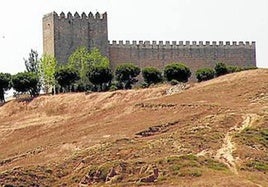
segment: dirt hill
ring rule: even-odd
[[[41,96],[29,102],[20,102],[13,100],[0,107],[0,185],[20,186],[86,186],[91,185],[104,186],[118,185],[127,186],[143,185],[166,186],[268,186],[268,70],[259,69],[230,74],[206,82],[193,84],[189,86],[172,88],[167,85],[145,89],[99,93],[86,93],[64,94],[53,96]],[[180,90],[172,95],[168,90]]]

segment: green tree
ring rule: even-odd
[[[79,84],[86,88],[89,84],[90,86],[90,82],[87,75],[91,68],[95,66],[96,65],[100,65],[109,66],[109,62],[108,58],[101,55],[100,51],[96,48],[95,48],[90,51],[85,47],[80,47],[74,51],[71,55],[68,60],[68,64],[70,67],[75,69],[79,71],[80,82]]]
[[[32,96],[36,96],[31,94],[33,93],[30,93],[30,90],[36,87],[39,81],[38,75],[36,73],[30,72],[20,72],[12,76],[12,86],[17,92],[21,92],[24,93],[29,92],[31,95]]]
[[[79,71],[79,75],[81,79],[82,82],[88,82],[87,74],[88,68],[88,64],[90,52],[88,51],[86,47],[79,47],[72,53],[68,60],[68,66],[71,68],[75,69]]]
[[[5,102],[5,98],[4,97],[5,91],[9,89],[10,87],[11,75],[8,73],[0,73],[0,102]]]
[[[228,74],[228,68],[225,63],[220,63],[222,62],[216,64],[214,69],[217,77],[223,75]]]
[[[198,81],[199,82],[209,80],[214,78],[215,76],[215,71],[213,69],[209,68],[200,68],[202,69],[198,69],[196,72],[196,77]]]
[[[136,78],[140,73],[140,68],[135,65],[131,63],[126,63],[119,65],[116,67],[115,74],[116,80],[117,80],[122,83],[123,83],[125,89],[131,89],[133,84],[138,81],[136,79]]]
[[[32,48],[31,51],[30,51],[28,59],[24,59],[24,61],[27,72],[32,72],[37,73],[39,72],[39,68],[40,62],[38,58],[38,54],[36,50],[35,52]]]
[[[35,52],[32,48],[31,51],[30,51],[28,59],[24,59],[24,61],[27,72],[32,72],[38,75],[39,76],[40,76],[40,60],[38,58],[38,54],[36,50]],[[30,89],[31,95],[39,95],[39,93],[41,89],[41,79],[39,78],[39,81],[36,87],[31,90]]]
[[[100,49],[94,48],[90,51],[89,58],[89,66],[94,67],[96,65],[100,65],[108,67],[110,65],[109,60],[107,57],[103,56],[99,50]]]
[[[167,65],[166,65],[164,69],[164,76],[168,81],[175,80],[179,81],[180,82],[187,82],[190,76],[191,76],[191,72],[189,68],[185,65],[182,63],[172,63]]]
[[[113,74],[109,66],[105,65],[101,64],[103,65],[95,65],[92,67],[90,69],[87,75],[91,83],[95,85],[95,87],[97,91],[99,86],[100,91],[106,90],[110,86],[112,78],[113,78]]]
[[[41,58],[40,69],[40,73],[42,78],[42,82],[46,93],[48,93],[49,89],[53,89],[55,94],[55,83],[56,85],[55,77],[56,67],[57,63],[55,58],[49,55],[46,55],[46,54]]]
[[[142,75],[144,79],[144,80],[148,85],[155,84],[161,82],[162,82],[163,79],[161,71],[154,67],[146,67],[142,69]]]
[[[58,68],[55,73],[55,78],[57,82],[60,86],[62,88],[66,91],[70,91],[71,90],[71,86],[79,79],[78,71],[72,68],[66,66],[62,66]]]

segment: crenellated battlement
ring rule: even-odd
[[[55,19],[62,20],[62,19],[67,20],[72,20],[76,19],[83,20],[107,20],[107,14],[106,12],[102,14],[101,14],[98,12],[97,11],[94,15],[92,12],[89,12],[89,14],[84,13],[86,12],[82,12],[82,14],[80,14],[77,12],[76,11],[73,15],[71,12],[69,12],[66,14],[63,12],[62,12],[59,14],[55,13],[57,12],[51,12],[53,13],[46,14],[44,17],[44,18],[53,15]]]
[[[62,12],[61,13],[51,12],[43,17],[43,24],[44,42],[44,48],[47,54],[52,54],[57,57],[58,62],[62,63],[66,63],[68,61],[68,57],[80,46],[85,46],[92,50],[95,47],[99,49],[103,55],[108,56],[108,41],[107,18],[107,13],[100,14],[99,12],[94,13],[90,12],[87,14],[84,12],[80,14],[76,11],[73,15],[71,12],[66,13]]]
[[[127,41],[120,40],[118,41],[112,40],[114,41],[109,41],[110,48],[111,47],[117,47],[136,48],[163,48],[167,49],[176,48],[188,47],[192,48],[197,47],[222,47],[239,48],[243,47],[244,48],[255,48],[255,43],[253,40],[252,42],[246,41],[247,42],[239,41],[240,42],[234,41],[230,42],[230,41],[204,41],[176,41],[134,41],[125,40]]]
[[[223,62],[229,65],[250,66],[256,66],[256,46],[255,42],[231,41],[145,41],[140,40],[138,41],[122,41],[108,41],[108,26],[107,13],[100,14],[98,11],[94,15],[92,12],[79,14],[78,12],[73,13],[60,13],[52,12],[43,17],[43,29],[44,53],[50,54],[56,57],[57,61],[60,63],[67,63],[69,57],[78,47],[83,46],[87,47],[90,50],[94,48],[100,49],[101,53],[109,58],[112,69],[114,68],[119,64],[127,62],[132,62],[140,67],[153,66],[160,68],[171,62],[183,62],[190,67],[193,72],[201,67],[214,67],[216,62]]]

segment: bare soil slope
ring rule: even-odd
[[[0,185],[27,186],[61,186],[116,185],[129,186],[142,185],[177,186],[268,186],[268,70],[259,69],[226,75],[207,82],[194,84],[190,88],[172,95],[167,95],[166,91],[171,87],[166,85],[147,89],[87,94],[83,93],[67,94],[52,96],[41,96],[29,102],[11,101],[0,107]]]

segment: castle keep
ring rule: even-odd
[[[94,16],[91,12],[87,15],[83,12],[80,16],[77,12],[73,15],[69,12],[66,16],[63,12],[59,15],[54,12],[43,16],[43,50],[44,54],[49,54],[55,57],[59,63],[66,63],[74,50],[81,46],[85,46],[91,49],[95,47],[100,49],[101,53],[109,58],[112,67],[114,68],[116,65],[127,62],[132,62],[140,67],[151,66],[162,68],[167,64],[171,62],[182,62],[189,66],[193,72],[199,68],[204,67],[214,67],[216,62],[223,62],[230,65],[249,66],[256,66],[256,55],[255,42],[211,42],[181,41],[177,42],[149,41],[116,41],[108,42],[107,13],[102,14],[96,13]]]

